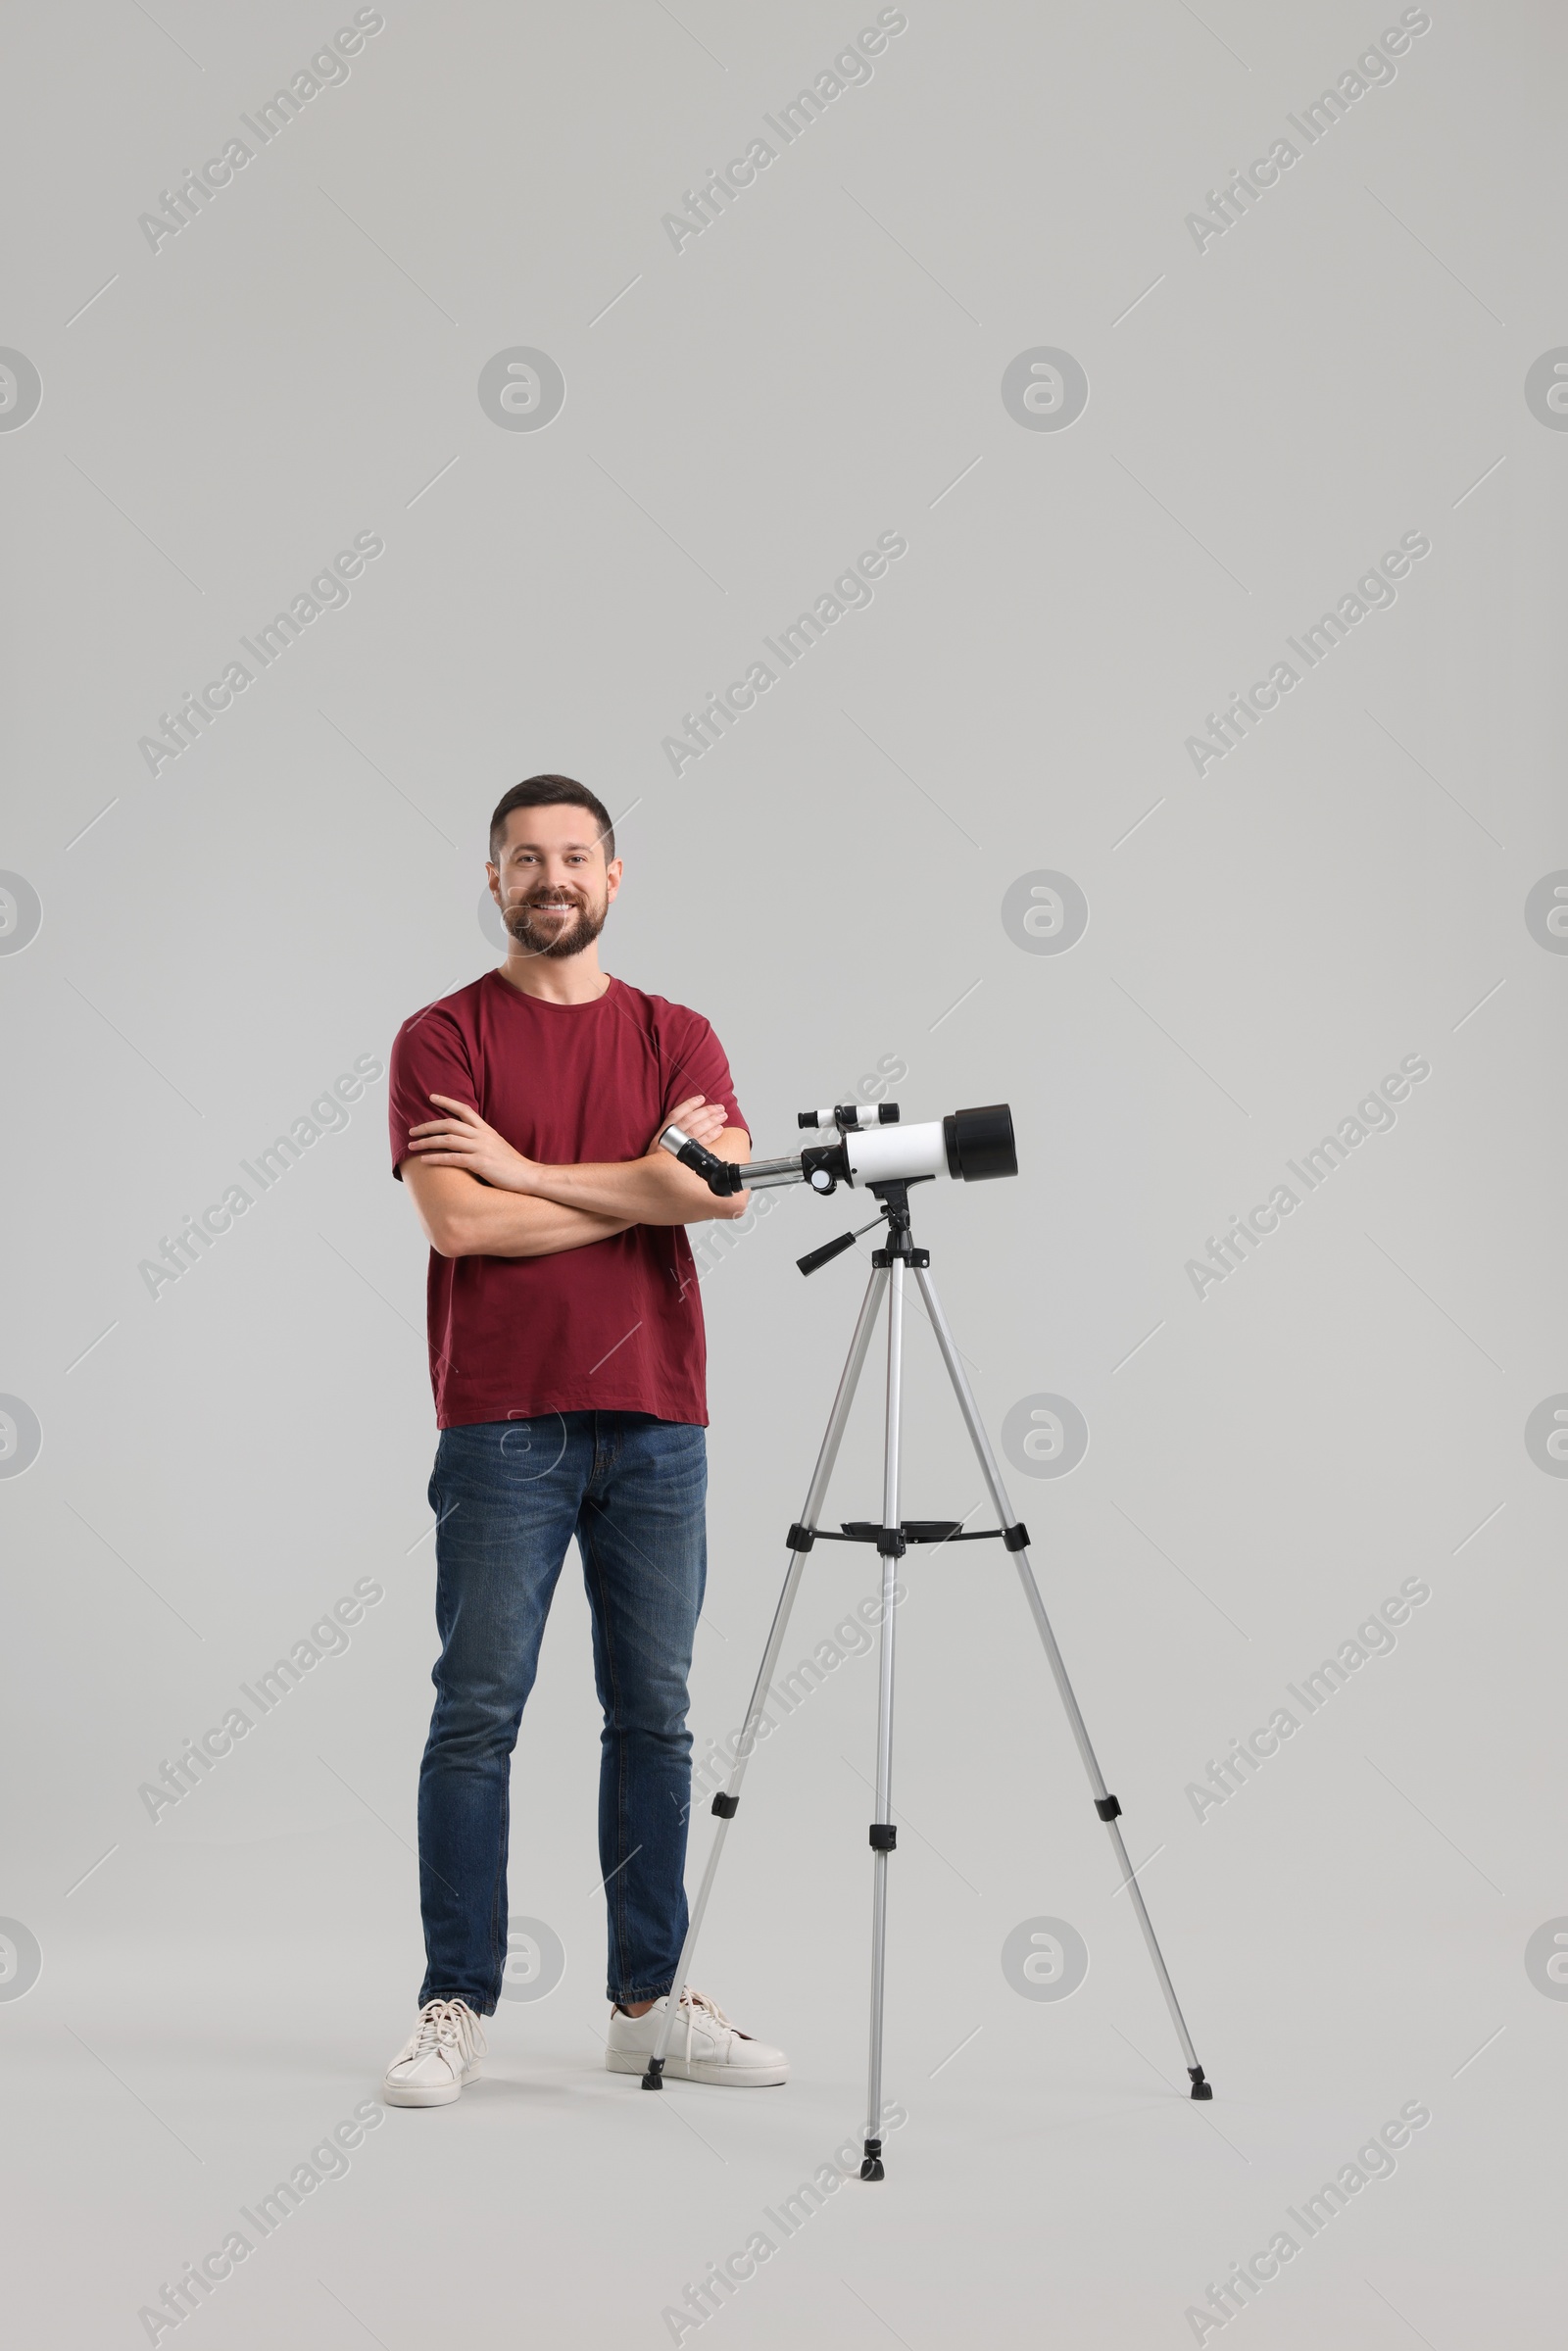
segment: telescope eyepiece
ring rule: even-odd
[[[660,1147],[702,1177],[715,1197],[723,1198],[737,1195],[745,1186],[745,1170],[742,1165],[722,1159],[687,1136],[683,1129],[671,1122],[659,1138]]]

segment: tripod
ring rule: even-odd
[[[677,1975],[642,2086],[660,2090],[678,2007],[704,1919],[808,1555],[818,1540],[875,1542],[882,1569],[875,1817],[868,1832],[873,1858],[872,1961],[867,2114],[860,2178],[873,2181],[884,2177],[881,2135],[883,2039],[888,1859],[898,1843],[891,1799],[897,1563],[908,1544],[1000,1539],[1011,1554],[1090,1782],[1097,1814],[1104,1824],[1187,2063],[1194,2100],[1213,2095],[1193,2044],[1117,1823],[1121,1806],[1105,1784],[1029,1562],[1027,1529],[1013,1514],[958,1354],[928,1271],[930,1252],[912,1244],[906,1180],[870,1185],[887,1217],[887,1243],[872,1253],[872,1270],[802,1514],[787,1534],[790,1561],[726,1787],[711,1801],[718,1823],[682,1948]],[[964,1532],[960,1522],[901,1519],[902,1358],[906,1273],[913,1273],[1000,1524],[997,1528]],[[883,1509],[881,1523],[846,1522],[840,1534],[816,1524],[884,1297],[888,1310]],[[800,1261],[808,1272],[850,1244],[849,1236]]]

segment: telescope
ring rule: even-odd
[[[1009,1105],[1002,1103],[960,1109],[938,1120],[903,1125],[898,1104],[883,1102],[868,1109],[859,1105],[838,1105],[800,1112],[799,1127],[836,1135],[837,1141],[805,1146],[798,1153],[740,1164],[717,1157],[671,1123],[660,1137],[660,1146],[703,1177],[715,1197],[726,1198],[748,1191],[805,1183],[825,1197],[841,1183],[862,1190],[946,1176],[968,1182],[1017,1174],[1018,1164]]]
[[[1150,1955],[1185,2058],[1193,2100],[1209,2101],[1213,2093],[1189,2033],[1119,1824],[1122,1806],[1105,1783],[1030,1563],[1028,1529],[1014,1515],[957,1348],[932,1284],[929,1250],[912,1243],[909,1187],[945,1175],[970,1183],[1019,1172],[1009,1106],[1003,1102],[958,1110],[934,1121],[905,1124],[895,1103],[876,1105],[837,1105],[799,1113],[800,1127],[833,1139],[806,1144],[794,1154],[741,1164],[721,1160],[673,1123],[663,1129],[658,1144],[703,1178],[716,1198],[795,1183],[830,1195],[841,1183],[876,1196],[883,1240],[870,1252],[870,1278],[801,1517],[786,1532],[790,1562],[726,1785],[710,1801],[716,1827],[700,1887],[691,1906],[673,1985],[686,1985],[727,1834],[739,1807],[741,1785],[764,1723],[792,1609],[808,1554],[822,1542],[875,1543],[882,1571],[877,1727],[876,1814],[867,1831],[873,1868],[871,2029],[861,2180],[885,2178],[881,2126],[888,1872],[900,1836],[891,1800],[896,1577],[909,1545],[929,1545],[953,1559],[952,1545],[997,1539],[1011,1557],[1088,1776],[1096,1816],[1108,1834],[1120,1881]],[[999,1523],[972,1529],[962,1519],[906,1519],[902,1509],[902,1357],[906,1277],[913,1282],[946,1369]],[[887,1370],[881,1516],[824,1525],[820,1517],[877,1318],[887,1308]],[[679,1991],[672,1989],[641,2084],[662,2091],[676,2026]],[[808,1275],[853,1246],[859,1234],[849,1232],[797,1261]],[[1015,1935],[1056,1921],[1027,1920]]]
[[[907,1185],[945,1175],[967,1182],[1017,1174],[1018,1166],[1010,1109],[1005,1102],[960,1109],[938,1120],[904,1125],[896,1102],[873,1105],[837,1105],[799,1112],[798,1126],[817,1133],[832,1132],[838,1140],[805,1146],[798,1153],[744,1163],[722,1160],[671,1123],[661,1136],[659,1145],[703,1178],[716,1198],[805,1182],[824,1198],[844,1185],[872,1192],[881,1205],[867,1225],[842,1235],[796,1260],[802,1274],[809,1276],[842,1253],[885,1215],[907,1235]]]

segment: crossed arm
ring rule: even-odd
[[[573,1249],[641,1224],[670,1226],[737,1217],[747,1210],[747,1194],[716,1200],[702,1179],[658,1148],[658,1136],[672,1120],[717,1155],[742,1164],[750,1155],[750,1139],[744,1129],[725,1127],[722,1108],[692,1097],[662,1121],[642,1157],[622,1162],[555,1165],[531,1160],[515,1151],[468,1105],[451,1097],[430,1095],[442,1115],[413,1129],[402,1172],[430,1245],[442,1256],[530,1257]]]

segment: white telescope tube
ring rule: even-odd
[[[723,1162],[671,1123],[660,1138],[660,1145],[701,1175],[717,1197],[805,1181],[823,1194],[842,1181],[858,1188],[951,1176],[969,1181],[1017,1173],[1017,1161],[1010,1111],[1005,1102],[960,1109],[942,1120],[912,1124],[889,1122],[843,1130],[835,1144],[810,1146],[801,1152],[743,1163]]]
[[[950,1169],[943,1122],[893,1124],[849,1132],[842,1139],[852,1183],[861,1188],[878,1182],[949,1175]]]

